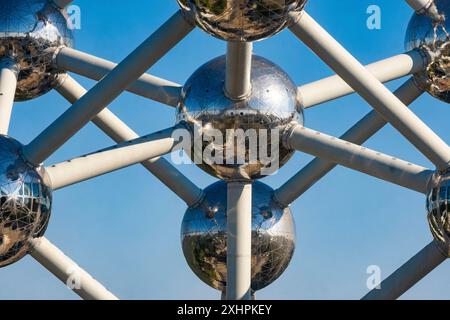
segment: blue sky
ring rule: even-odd
[[[118,296],[125,299],[216,299],[221,295],[199,281],[184,262],[179,239],[180,224],[186,207],[182,201],[140,166],[134,166],[54,193],[53,215],[46,236]],[[271,286],[257,293],[259,299],[358,299],[366,293],[366,270],[369,265],[380,265],[383,276],[387,276],[432,239],[426,220],[424,196],[338,166],[291,206],[296,222],[298,243],[293,261],[283,276]],[[403,39],[411,11],[403,1],[379,0],[310,0],[306,10],[364,64],[403,52]],[[78,0],[74,2],[81,7],[82,29],[76,32],[76,48],[116,62],[120,61],[162,23],[177,10],[176,0],[89,1]],[[0,270],[0,299],[78,299],[75,295],[31,258],[27,257],[16,264]],[[255,44],[255,52],[279,64],[300,85],[332,74],[329,69],[289,32],[285,31],[276,37]],[[182,84],[204,62],[224,53],[226,44],[196,30],[150,70],[153,74]],[[43,97],[15,106],[10,134],[26,144],[70,106],[54,91]],[[125,92],[109,108],[141,135],[171,126],[176,119],[173,109]],[[359,96],[353,95],[306,111],[306,126],[334,135],[340,135],[369,111],[370,107]],[[112,141],[91,124],[84,128],[45,163],[52,164],[111,145]],[[432,164],[391,127],[388,126],[367,143],[369,147],[427,167]],[[411,108],[446,141],[450,141],[448,126],[450,107],[425,94]],[[403,298],[449,299],[450,295],[446,284],[450,281],[450,265],[444,263],[406,294]],[[276,188],[312,159],[307,154],[297,154],[278,174],[262,181]],[[368,30],[366,26],[367,9],[370,4],[379,4],[382,14],[382,30]],[[179,169],[203,188],[216,181],[196,167],[184,165]],[[75,77],[88,88],[92,87],[93,81]],[[388,84],[393,91],[407,78]]]

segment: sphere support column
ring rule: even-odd
[[[225,92],[226,96],[233,100],[243,100],[249,96],[251,92],[251,69],[253,45],[249,42],[228,42],[227,49],[226,71]]]
[[[227,186],[227,266],[228,273],[227,278],[226,296],[227,300],[251,300],[251,255],[252,215],[252,184],[249,182],[229,182]]]
[[[18,70],[16,65],[14,61],[10,59],[4,59],[0,61],[0,134],[7,135],[9,128],[11,115],[14,101],[17,84],[17,78]]]

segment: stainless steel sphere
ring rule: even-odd
[[[450,27],[450,1],[446,0],[434,0],[439,12],[445,20],[441,22],[435,22],[429,17],[425,15],[414,14],[409,24],[406,35],[405,44],[406,50],[421,49],[429,56],[431,60],[425,71],[420,72],[414,76],[418,86],[433,96],[445,102],[450,103],[450,37],[447,31]]]
[[[193,145],[190,154],[196,164],[210,174],[221,179],[244,179],[253,180],[271,174],[286,163],[292,155],[293,151],[285,148],[281,142],[281,133],[286,126],[293,122],[303,124],[303,109],[297,98],[297,87],[285,72],[271,62],[261,57],[253,56],[251,82],[252,88],[251,95],[243,101],[235,101],[227,98],[224,92],[224,86],[226,62],[225,56],[221,56],[207,63],[198,69],[188,80],[184,86],[177,112],[177,123],[183,122],[188,123],[192,130],[204,139],[193,139]],[[245,138],[245,146],[232,139],[228,139],[232,133],[239,131],[246,133],[255,133]],[[220,132],[222,140],[211,139]],[[242,161],[237,160],[239,155]]]
[[[43,168],[34,168],[27,163],[21,158],[20,153],[22,146],[18,141],[6,136],[0,135],[0,268],[20,260],[30,251],[29,239],[43,236],[47,227],[51,211],[51,192],[50,183]]]
[[[188,264],[195,274],[204,282],[214,288],[222,291],[226,288],[227,278],[227,220],[226,216],[227,196],[227,184],[221,180],[205,189],[206,197],[201,205],[187,210],[182,223],[181,238],[183,252]],[[290,209],[281,207],[272,200],[273,189],[260,182],[253,182],[252,203],[252,282],[251,286],[254,291],[259,290],[271,284],[283,273],[288,266],[293,255],[295,247],[295,225]]]
[[[61,46],[73,47],[73,35],[62,12],[47,0],[0,0],[0,60],[4,58],[12,58],[16,63],[19,69],[18,78],[18,83],[15,97],[16,101],[23,101],[35,98],[50,91],[56,84],[57,76],[62,72],[53,65],[53,58],[55,50]]]
[[[198,26],[205,31],[210,34],[221,39],[229,41],[255,41],[270,37],[278,33],[288,26],[289,22],[289,13],[302,11],[307,1],[308,0],[177,0],[183,11],[192,16]]]
[[[428,193],[426,202],[428,222],[432,233],[434,237],[441,246],[446,252],[444,252],[450,256],[450,174],[439,176],[435,176],[434,186]]]

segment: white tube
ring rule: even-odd
[[[436,241],[432,241],[418,253],[387,278],[380,284],[380,289],[374,289],[362,298],[362,300],[393,300],[397,299],[437,267],[447,259],[439,247],[439,245]]]
[[[9,130],[11,115],[14,102],[17,83],[18,68],[16,63],[11,59],[6,59],[0,60],[0,134],[7,135]]]
[[[251,300],[252,295],[251,290],[251,245],[252,223],[252,187],[251,183],[241,182],[229,182],[227,189],[227,281],[226,294],[227,300]]]
[[[251,92],[251,75],[252,53],[253,44],[249,42],[228,42],[227,46],[226,69],[225,92],[226,96],[233,100],[242,100],[249,96]]]
[[[366,69],[381,82],[388,82],[410,74],[414,74],[424,69],[427,64],[427,58],[418,50],[414,50],[409,52],[392,57],[367,65]],[[305,108],[309,108],[328,101],[345,96],[354,92],[354,90],[341,78],[336,75],[298,87],[298,97]]]
[[[61,281],[83,299],[88,300],[118,300],[118,298],[110,292],[90,275],[49,241],[45,238],[38,238],[30,241],[32,246],[31,256],[53,274]]]
[[[274,192],[274,196],[277,201],[284,206],[288,206],[310,188],[318,181],[334,168],[337,164],[326,159],[315,158],[295,175]],[[340,138],[340,139],[361,145],[365,142],[377,132],[386,125],[386,121],[374,110],[369,113],[345,133]],[[409,79],[394,93],[405,105],[409,105],[424,92],[419,90],[415,84],[413,79]]]
[[[98,83],[61,116],[31,142],[23,148],[23,155],[26,160],[35,165],[39,165],[91,120],[110,103],[132,83],[136,80],[189,33],[194,28],[184,19],[182,12],[177,12],[160,28],[148,38],[134,51],[126,58],[112,71]]]
[[[64,47],[59,49],[55,61],[57,66],[62,69],[68,71],[99,81],[116,67],[117,64],[71,48]],[[136,81],[129,86],[126,90],[135,94],[175,107],[177,106],[181,92],[181,85],[147,74],[144,74]]]
[[[291,14],[291,18],[296,21],[290,27],[291,31],[309,47],[358,93],[377,111],[431,161],[436,165],[439,170],[447,170],[450,160],[450,149],[446,143],[425,124],[367,70],[344,48],[311,17],[305,12],[299,14]]]
[[[194,206],[200,202],[203,197],[203,190],[198,187],[165,159],[161,157],[153,159],[147,160],[141,164],[182,199],[186,202],[189,207]],[[92,120],[93,123],[117,143],[120,143],[138,138],[140,136],[130,128],[113,113],[107,107]],[[79,99],[87,92],[76,80],[66,74],[56,89],[56,90],[71,103],[75,103]]]
[[[287,133],[284,140],[286,147],[311,154],[317,157],[323,158],[341,165],[398,185],[420,192],[426,193],[428,189],[428,185],[434,173],[435,172],[427,169],[363,147],[352,143],[297,125],[288,133]]]
[[[153,158],[166,154],[170,152],[178,146],[172,135],[176,127],[174,127],[115,146],[98,152],[77,158],[45,168],[51,179],[53,189],[55,190],[111,172]]]

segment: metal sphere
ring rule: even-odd
[[[0,135],[0,268],[18,261],[28,253],[30,249],[29,240],[35,238],[43,236],[48,224],[51,212],[51,193],[50,183],[43,168],[34,168],[23,160],[20,155],[20,151],[22,146],[18,141],[6,136]]]
[[[425,70],[415,75],[415,79],[418,86],[433,96],[445,102],[450,103],[450,37],[447,30],[450,30],[450,2],[447,0],[434,0],[439,12],[445,20],[439,23],[434,21],[429,17],[425,15],[414,14],[409,24],[406,35],[405,44],[406,50],[421,49],[429,56],[430,62]]]
[[[195,208],[189,208],[186,212],[182,223],[181,238],[183,252],[188,264],[195,274],[204,282],[214,288],[223,291],[226,286],[227,278],[227,220],[226,215],[227,207],[227,184],[221,180],[205,189],[206,197],[202,204]],[[289,208],[283,208],[272,200],[273,189],[263,183],[255,181],[253,185],[252,198],[252,279],[251,286],[254,291],[259,290],[271,284],[283,273],[289,264],[295,250],[295,226],[292,214]]]
[[[183,11],[192,16],[198,26],[208,33],[214,36],[227,41],[255,41],[270,37],[278,33],[287,27],[289,23],[289,13],[298,12],[302,11],[307,1],[307,0],[211,0],[177,0]]]
[[[445,175],[440,175],[435,177],[434,182],[427,195],[426,205],[428,222],[432,233],[434,237],[441,246],[446,251],[445,253],[450,256],[450,174]]]
[[[273,173],[287,162],[294,152],[285,148],[281,142],[281,135],[286,126],[293,122],[303,124],[303,109],[297,98],[297,87],[285,72],[271,62],[261,57],[253,56],[251,79],[252,90],[250,95],[247,99],[240,101],[230,100],[224,93],[224,86],[226,63],[226,56],[221,56],[207,63],[198,69],[188,80],[183,89],[179,105],[177,109],[177,123],[183,122],[188,123],[192,130],[203,137],[200,142],[194,137],[190,154],[196,164],[210,174],[221,179],[244,179],[251,180],[258,179]],[[228,137],[240,130],[245,133],[255,133],[245,138],[245,146]],[[221,140],[211,139],[220,132]],[[238,161],[237,155],[241,155],[242,161]],[[201,148],[194,146],[199,143]]]
[[[18,83],[15,97],[15,101],[23,101],[35,98],[46,93],[56,86],[58,75],[62,72],[54,66],[53,59],[56,49],[61,46],[73,47],[73,35],[62,12],[47,0],[0,0],[0,59],[10,58],[14,60],[18,68]]]

